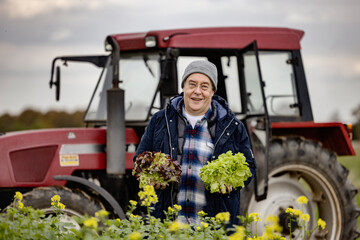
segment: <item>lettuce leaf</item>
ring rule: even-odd
[[[248,178],[252,176],[251,172],[246,161],[244,154],[240,153],[232,154],[232,150],[220,155],[217,159],[213,161],[209,162],[200,169],[200,176],[204,183],[206,188],[212,193],[217,193],[226,194],[231,192],[235,188],[240,187],[244,187],[244,183]]]
[[[132,174],[136,177],[139,182],[140,189],[148,185],[159,185],[163,187],[167,186],[169,182],[179,182],[181,177],[181,167],[178,162],[175,161],[167,154],[159,152],[153,152],[147,151],[138,155],[135,161],[135,165]]]

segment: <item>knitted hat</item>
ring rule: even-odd
[[[214,88],[215,93],[217,89],[217,80],[218,82],[217,75],[217,70],[216,66],[212,63],[208,61],[202,60],[198,60],[190,63],[186,68],[183,75],[182,80],[182,88],[184,85],[185,81],[188,77],[190,75],[194,73],[200,73],[205,75],[208,76],[212,83]]]

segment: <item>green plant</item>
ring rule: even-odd
[[[21,201],[23,196],[20,192],[16,192],[14,199],[13,206],[6,209],[5,213],[0,214],[0,239],[62,239],[68,234],[73,234],[67,230],[75,226],[72,224],[61,221],[62,215],[62,211],[65,207],[60,201],[60,196],[54,196],[55,199],[52,201],[52,205],[55,215],[50,215],[46,216],[43,211],[34,209],[31,207],[25,207]]]
[[[301,231],[300,236],[300,238],[305,240],[310,238],[311,234],[317,229],[321,230],[320,231],[325,229],[326,224],[323,220],[319,218],[317,221],[317,225],[315,228],[308,230],[308,223],[310,219],[310,218],[309,214],[305,213],[303,213],[304,210],[299,209],[287,208],[285,212],[289,214],[289,221],[288,225],[290,230],[290,240],[292,239],[292,231],[291,226],[292,226],[291,222],[295,216],[295,220],[296,220]],[[308,199],[304,196],[300,196],[297,200],[298,203],[302,206],[306,205],[308,203]]]
[[[181,175],[181,167],[178,162],[175,161],[167,154],[159,152],[155,152],[145,151],[137,156],[135,161],[135,165],[132,173],[137,179],[139,182],[140,189],[148,185],[153,185],[157,184],[159,188],[165,188],[169,182],[179,182]]]
[[[275,216],[267,216],[266,221],[265,231],[260,237],[257,231],[256,226],[258,222],[262,221],[258,213],[252,213],[248,214],[244,217],[239,217],[243,226],[228,226],[230,215],[228,212],[219,213],[214,217],[210,217],[203,211],[198,212],[199,220],[199,224],[186,224],[184,219],[177,214],[181,211],[181,206],[177,205],[168,208],[165,214],[166,218],[163,221],[150,215],[153,208],[153,204],[157,202],[157,198],[153,186],[147,185],[139,193],[140,202],[130,200],[128,210],[126,214],[127,219],[108,219],[109,212],[102,210],[96,213],[95,216],[73,217],[78,224],[78,227],[71,223],[61,221],[64,216],[63,210],[66,206],[60,202],[60,196],[56,195],[51,198],[51,204],[55,214],[45,215],[43,211],[35,210],[30,207],[24,207],[21,201],[22,197],[21,193],[17,192],[14,198],[13,206],[6,209],[6,211],[0,214],[0,239],[36,239],[93,240],[128,239],[132,240],[149,239],[159,239],[176,240],[180,239],[193,240],[203,240],[208,239],[221,240],[225,239],[236,240],[286,240],[281,235],[282,229],[278,226],[279,219]],[[134,211],[138,205],[145,206],[148,212],[143,216],[134,215]],[[288,210],[299,217],[300,221],[308,222],[307,217],[301,217],[301,211],[293,210]],[[317,228],[325,229],[325,222],[319,219]],[[304,234],[303,239],[307,239],[310,234]],[[297,201],[306,201],[301,196]],[[251,231],[253,223],[255,225],[255,231]],[[300,224],[301,228],[306,229],[306,226]]]
[[[252,175],[248,166],[245,156],[241,153],[232,154],[232,151],[229,151],[224,154],[219,155],[218,159],[215,160],[208,163],[200,169],[200,176],[205,184],[206,188],[210,190],[211,193],[220,193],[225,194],[231,192],[233,188],[244,187],[244,182]]]

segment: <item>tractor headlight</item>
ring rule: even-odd
[[[112,46],[106,39],[105,44],[105,51],[112,51]]]
[[[154,36],[146,36],[145,39],[145,46],[149,48],[155,47],[157,46],[156,37]]]

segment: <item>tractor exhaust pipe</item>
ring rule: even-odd
[[[120,53],[118,45],[116,41],[110,36],[106,38],[106,43],[111,46],[112,54],[113,80],[112,84],[112,88],[107,90],[107,140],[106,150],[107,162],[106,168],[107,174],[116,175],[125,175],[125,114],[124,107],[125,95],[125,91],[119,88],[119,63]]]

